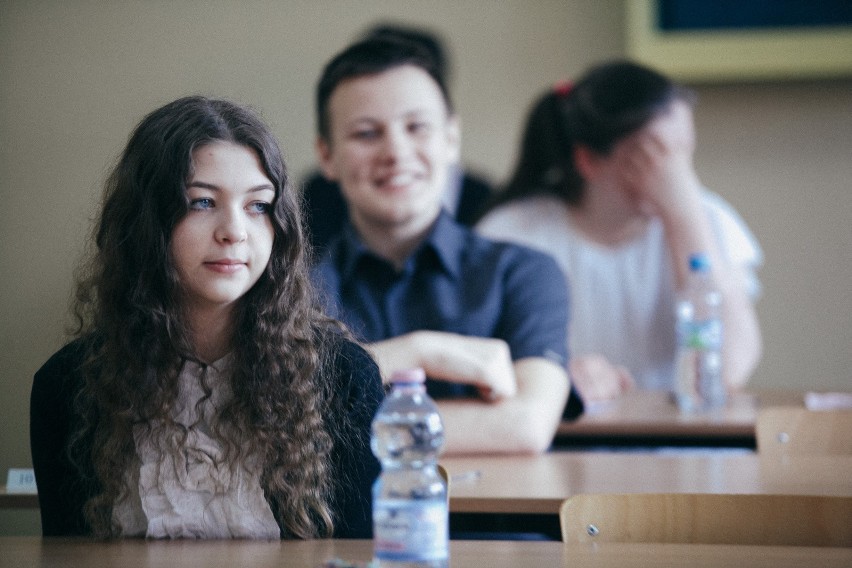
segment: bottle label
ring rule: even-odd
[[[374,503],[373,513],[374,527],[374,553],[376,558],[380,560],[404,562],[416,562],[447,559],[448,555],[448,513],[446,501],[421,500],[380,499]]]
[[[699,350],[717,350],[721,348],[722,342],[722,324],[720,320],[716,319],[688,322],[682,322],[679,328],[679,344],[683,347]]]

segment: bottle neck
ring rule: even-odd
[[[423,395],[426,391],[424,383],[416,383],[396,382],[392,384],[392,392],[411,396],[416,395]]]

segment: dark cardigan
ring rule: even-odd
[[[73,400],[82,386],[80,368],[85,351],[84,340],[78,340],[67,345],[51,357],[35,375],[31,396],[30,419],[31,448],[41,513],[43,536],[87,535],[91,533],[83,514],[84,503],[99,491],[92,464],[87,464],[80,470],[71,461],[68,454],[69,435],[75,430],[79,418],[75,413]],[[383,396],[380,376],[376,364],[362,348],[348,341],[336,342],[336,350],[331,367],[337,382],[335,399],[332,404],[337,413],[348,413],[348,431],[344,433],[334,414],[326,416],[335,442],[332,454],[332,474],[336,484],[332,505],[335,521],[334,538],[372,538],[371,487],[381,468],[370,450],[370,424]]]

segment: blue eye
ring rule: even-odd
[[[189,206],[190,209],[199,210],[208,209],[214,207],[214,201],[210,198],[200,198],[191,200]]]
[[[254,202],[249,205],[252,213],[263,214],[269,214],[272,210],[272,204],[265,202]]]

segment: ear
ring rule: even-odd
[[[448,156],[451,163],[456,163],[460,162],[461,156],[461,121],[458,115],[452,113],[447,120],[446,129]]]
[[[597,177],[600,170],[600,156],[586,146],[578,145],[573,148],[573,158],[576,169],[581,176],[586,180],[593,180]]]
[[[318,137],[315,144],[315,149],[321,170],[326,178],[331,181],[338,181],[337,173],[332,154],[332,149],[330,144],[324,137]]]

